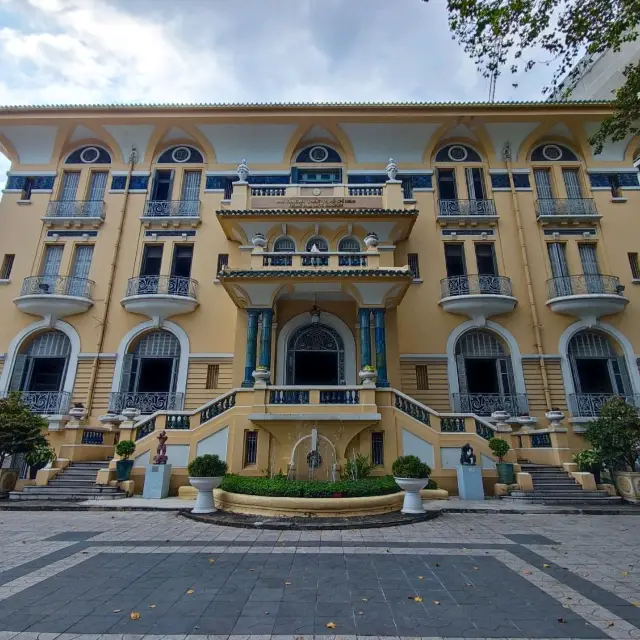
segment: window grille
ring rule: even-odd
[[[628,253],[628,257],[630,265],[632,276],[634,280],[640,279],[640,267],[638,257],[638,253]]]
[[[206,389],[218,389],[219,369],[219,364],[210,364],[207,366]]]
[[[172,333],[165,331],[155,331],[145,335],[137,344],[133,352],[137,357],[179,357],[180,353],[180,347],[178,339]]]
[[[49,331],[38,335],[29,345],[24,353],[32,357],[69,357],[71,350],[71,346],[68,337],[63,333],[59,331]]]
[[[216,274],[219,274],[224,268],[228,266],[229,262],[229,255],[227,254],[218,254],[218,258],[217,265]]]
[[[244,466],[255,465],[257,462],[257,449],[258,435],[257,431],[245,431],[244,463]]]
[[[287,237],[283,237],[276,240],[273,247],[273,252],[279,252],[290,253],[295,252],[295,243],[293,239]]]
[[[328,252],[328,245],[327,241],[323,238],[319,237],[314,237],[309,239],[306,245],[306,251],[310,252],[315,244],[319,252]]]
[[[372,456],[372,463],[375,465],[384,465],[384,432],[372,432],[371,436]]]
[[[427,365],[416,365],[415,370],[416,374],[417,390],[429,390],[428,379],[428,372]]]
[[[408,265],[413,275],[413,279],[420,279],[419,259],[417,253],[408,253]]]
[[[584,357],[607,358],[616,357],[615,352],[607,338],[601,334],[590,331],[581,331],[572,337],[569,343],[568,352],[570,356],[584,358]]]
[[[5,254],[0,272],[0,279],[4,280],[8,280],[10,277],[15,257],[15,254]]]
[[[456,348],[456,355],[461,355],[467,357],[501,357],[506,355],[505,348],[497,338],[492,333],[485,331],[471,331],[464,334],[458,341]]]
[[[343,238],[340,242],[338,247],[338,251],[343,252],[351,252],[355,253],[360,252],[361,248],[359,243],[356,239],[352,238]]]

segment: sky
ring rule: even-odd
[[[368,101],[475,101],[488,99],[488,83],[449,33],[445,0],[339,0],[0,0],[0,105],[80,103],[173,102]],[[496,100],[544,99],[541,90],[552,74],[550,69],[539,67],[516,78],[508,73],[498,80]],[[10,164],[0,154],[0,189]]]

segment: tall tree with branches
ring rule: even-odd
[[[450,27],[455,39],[461,43],[485,76],[491,78],[507,67],[513,74],[531,70],[536,64],[556,64],[556,69],[549,85],[542,90],[546,94],[560,89],[563,98],[570,97],[572,81],[582,70],[575,64],[585,55],[592,57],[610,50],[617,51],[626,43],[637,40],[640,21],[640,0],[447,0]],[[596,153],[600,153],[607,139],[617,141],[640,131],[640,62],[635,62],[624,69],[625,84],[615,94],[612,114],[605,119],[590,141]],[[541,51],[547,59],[539,62]],[[561,85],[561,80],[568,74],[567,81]]]

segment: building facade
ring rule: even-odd
[[[107,460],[118,437],[137,440],[135,477],[139,489],[156,446],[155,431],[167,429],[173,491],[187,482],[185,465],[197,454],[215,452],[225,458],[234,472],[256,475],[281,472],[300,477],[333,477],[356,452],[371,455],[378,473],[388,473],[397,454],[415,453],[430,464],[439,483],[453,492],[460,445],[472,442],[489,483],[496,473],[486,440],[496,434],[511,441],[511,459],[561,463],[584,446],[582,431],[607,399],[616,394],[640,402],[640,327],[635,310],[640,301],[639,229],[640,184],[633,163],[637,140],[611,143],[595,157],[586,140],[610,110],[607,102],[523,104],[36,107],[0,108],[0,147],[12,162],[0,208],[0,305],[1,393],[16,391],[49,422],[48,437],[62,460]],[[309,459],[311,433],[319,439],[319,460]]]

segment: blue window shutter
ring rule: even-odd
[[[27,362],[27,355],[23,354],[18,354],[15,358],[14,368],[10,379],[8,391],[20,391],[21,389],[22,383]]]

